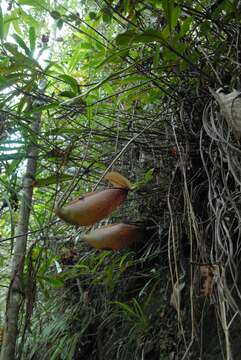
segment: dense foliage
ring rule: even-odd
[[[33,192],[26,250],[22,255],[21,293],[22,299],[18,321],[19,332],[16,355],[20,359],[169,359],[222,359],[238,359],[239,346],[236,340],[240,327],[240,275],[238,270],[240,247],[240,141],[225,120],[213,95],[221,87],[228,93],[240,88],[240,1],[228,0],[170,1],[166,0],[92,1],[11,0],[3,3],[0,12],[0,130],[1,258],[1,318],[4,323],[5,305],[9,306],[6,289],[11,287],[10,261],[19,238],[16,228],[20,220],[19,209],[25,195],[22,181],[28,160],[36,159],[37,170],[30,183]],[[89,247],[82,239],[85,228],[68,225],[56,218],[53,210],[57,202],[63,204],[89,191],[107,188],[103,178],[110,168],[119,171],[131,181],[133,188],[124,205],[102,224],[127,221],[144,225],[147,233],[146,240],[120,252],[97,251]],[[205,283],[200,285],[202,266],[211,266]],[[207,281],[213,282],[207,291]]]

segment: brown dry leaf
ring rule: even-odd
[[[200,294],[204,296],[208,296],[212,295],[213,291],[214,277],[218,272],[218,266],[216,265],[200,265],[199,271],[200,270],[201,287]]]
[[[104,179],[108,181],[114,186],[119,188],[130,189],[131,189],[131,184],[129,180],[125,177],[117,172],[113,171],[112,172],[108,172],[105,176]]]

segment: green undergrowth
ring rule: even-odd
[[[80,258],[77,249],[71,249],[71,256],[66,257],[66,247],[64,257],[59,257],[59,264],[63,270],[57,277],[64,282],[58,289],[51,289],[37,303],[32,322],[32,331],[28,334],[24,358],[29,359],[40,359],[46,360],[63,359],[124,359],[140,359],[143,355],[146,358],[159,359],[160,350],[160,343],[167,349],[171,346],[170,335],[161,333],[161,319],[165,318],[168,305],[167,299],[170,294],[170,283],[168,287],[167,264],[160,264],[160,252],[158,243],[153,246],[153,242],[140,251],[124,251],[119,253],[87,251]],[[164,282],[167,286],[163,287]]]

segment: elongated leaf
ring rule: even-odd
[[[1,75],[5,75],[9,76],[9,74],[13,74],[14,73],[16,74],[23,70],[23,65],[15,64],[13,64],[9,66],[1,66],[0,64],[0,73]]]
[[[62,74],[64,75],[59,75],[59,78],[64,80],[66,83],[70,85],[72,89],[75,94],[78,94],[79,85],[76,79],[70,76],[71,75]]]
[[[16,84],[21,78],[21,74],[11,74],[11,77],[9,74],[8,78],[3,78],[5,77],[0,76],[0,90],[6,89],[13,85],[14,84]]]
[[[8,82],[7,78],[4,77],[0,75],[0,89],[6,87],[4,86],[8,86]]]
[[[6,175],[9,177],[11,177],[14,172],[16,172],[17,168],[18,169],[20,162],[21,164],[22,159],[21,158],[19,159],[13,159],[10,164],[9,162],[8,165],[6,172]]]
[[[158,43],[156,46],[155,52],[153,58],[153,64],[155,69],[157,69],[160,64],[160,46]]]
[[[6,146],[0,145],[0,151],[8,152],[11,151],[11,152],[15,151],[19,151],[22,147],[17,146],[13,147],[15,146],[11,146],[11,148],[8,146]]]
[[[17,159],[23,159],[25,156],[25,154],[21,153],[16,153],[12,154],[4,154],[0,155],[0,161],[4,161]]]
[[[59,106],[59,103],[57,102],[55,102],[50,104],[44,105],[40,105],[39,107],[39,105],[32,107],[31,111],[27,112],[26,115],[30,115],[37,112],[41,112],[45,110],[53,109]]]
[[[116,44],[119,45],[126,45],[131,44],[134,40],[136,38],[137,34],[135,31],[129,30],[125,32],[118,35],[117,34],[116,40]]]
[[[38,21],[32,16],[28,13],[26,13],[22,8],[21,10],[21,18],[26,24],[35,28],[36,29],[40,27],[40,25]]]
[[[156,30],[150,29],[141,33],[137,33],[133,31],[127,31],[124,33],[120,34],[116,37],[116,41],[117,45],[126,45],[134,43],[146,43],[155,42],[153,41],[161,42],[166,41],[164,37],[162,32]]]
[[[36,179],[33,184],[33,186],[38,187],[43,187],[60,182],[71,180],[73,177],[72,175],[64,174],[57,176],[50,176],[46,178]]]
[[[181,55],[186,62],[189,63],[191,62],[189,58],[182,54],[185,49],[185,44],[179,43],[181,44],[175,44],[177,43],[171,44],[163,35],[163,33],[155,30],[150,29],[145,31],[141,33],[136,33],[128,31],[126,33],[118,35],[116,39],[117,44],[124,45],[132,43],[149,43],[154,41],[159,42],[163,44],[165,48],[165,59],[169,59],[169,55],[170,56],[170,60],[174,60],[180,56]]]
[[[56,277],[49,277],[46,276],[39,278],[46,281],[47,283],[56,288],[62,287],[64,283],[64,280],[60,278],[59,279],[56,275]]]
[[[122,302],[116,301],[114,301],[110,303],[118,305],[124,312],[125,312],[127,316],[134,317],[136,317],[137,316],[135,312],[133,311],[132,307]]]
[[[89,122],[89,124],[92,122],[93,118],[93,108],[91,106],[87,106],[87,115],[86,113],[87,117],[87,118]]]
[[[27,56],[31,56],[31,52],[29,48],[27,46],[23,39],[18,35],[17,34],[13,34],[12,36],[20,47],[24,50]]]
[[[14,55],[18,54],[17,45],[15,44],[10,43],[6,42],[7,43],[4,43],[5,48]]]
[[[61,18],[61,14],[57,11],[53,11],[49,14],[56,20],[57,20]]]
[[[21,29],[19,25],[19,19],[15,20],[13,20],[12,23],[14,29],[16,33],[21,35],[22,33]]]
[[[84,49],[79,46],[74,50],[72,57],[70,58],[69,65],[69,70],[72,71],[80,61],[83,56],[84,56],[85,52],[82,50]]]
[[[162,2],[165,13],[166,13],[167,21],[170,33],[172,32],[172,18],[173,4],[173,0],[163,0]]]
[[[64,21],[60,18],[59,20],[58,18],[57,25],[58,29],[61,30],[64,24]]]
[[[178,34],[180,38],[181,38],[187,34],[190,28],[193,21],[193,17],[189,16],[188,18],[183,21],[181,28],[180,33]]]
[[[0,5],[0,40],[3,41],[4,37],[4,22],[2,10]]]
[[[36,43],[36,35],[35,28],[31,26],[29,29],[29,37],[30,49],[32,56],[33,54],[35,49]]]
[[[43,0],[18,0],[18,3],[22,5],[27,5],[40,9],[40,10],[47,9],[48,7],[47,3]]]
[[[63,105],[67,105],[65,104],[71,105],[69,104],[77,103],[81,99],[86,96],[90,93],[96,90],[107,82],[111,80],[112,78],[117,76],[123,73],[123,70],[121,70],[109,75],[98,83],[92,87],[87,90],[86,92],[79,95],[69,100],[64,101],[66,102],[60,103]],[[130,68],[132,66],[131,64]]]
[[[75,93],[71,91],[63,91],[59,93],[59,95],[65,97],[72,98],[76,96],[76,93]]]
[[[6,39],[9,32],[10,25],[10,21],[12,20],[8,20],[12,17],[7,14],[5,15],[4,16],[3,31],[3,37],[4,41]]]
[[[180,7],[176,7],[174,8],[173,8],[171,16],[171,26],[172,30],[175,28],[178,22],[179,16],[180,18],[181,11]]]
[[[135,310],[135,312],[137,315],[138,316],[139,314],[140,319],[145,322],[147,321],[147,319],[140,305],[136,299],[134,297],[133,302],[133,306]]]
[[[17,111],[19,115],[20,115],[23,110],[24,112],[24,107],[25,109],[27,105],[29,100],[27,96],[23,96],[21,100],[20,98],[20,100],[17,107]]]
[[[73,335],[71,339],[71,345],[69,351],[68,349],[68,354],[65,355],[68,356],[66,360],[70,360],[74,359],[74,358],[78,344],[79,344],[81,334],[77,333]],[[87,327],[89,323],[89,321],[86,325],[86,329]],[[83,324],[82,326],[82,332],[83,330]]]
[[[114,62],[120,60],[120,57],[123,57],[128,55],[130,48],[125,48],[118,51],[116,51],[103,60],[98,64],[94,67],[97,69],[101,67],[106,64]]]
[[[33,68],[39,67],[39,64],[35,60],[28,57],[27,57],[18,51],[16,45],[12,44],[7,42],[8,43],[4,43],[5,48],[12,54],[14,55],[14,61],[19,64],[24,64],[26,67]]]
[[[105,23],[107,23],[107,24],[111,22],[112,17],[112,13],[111,9],[107,6],[104,6],[101,10],[102,14],[102,18]]]

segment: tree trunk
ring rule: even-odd
[[[28,154],[28,158],[26,168],[26,172],[23,179],[22,199],[19,212],[19,219],[16,231],[16,241],[14,249],[14,253],[12,262],[11,279],[7,295],[5,319],[4,332],[0,360],[15,360],[15,354],[16,342],[18,334],[18,319],[20,307],[24,299],[23,273],[23,269],[26,251],[27,235],[32,202],[33,186],[33,180],[35,176],[37,165],[38,146],[35,144],[30,147]],[[41,116],[40,114],[35,117],[32,127],[32,131],[38,136],[40,126]]]

